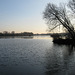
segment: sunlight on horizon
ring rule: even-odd
[[[1,8],[0,12],[1,10],[0,14],[1,18],[0,16],[0,32],[6,31],[11,32],[11,31],[20,32],[26,32],[41,33],[49,33],[45,30],[47,30],[47,26],[45,21],[43,19],[43,12],[47,4],[47,3],[51,2],[52,3],[56,3],[57,4],[61,2],[66,2],[66,0],[62,1],[64,0],[61,1],[59,0],[55,1],[49,0],[44,1],[46,0],[37,0],[39,1],[31,0],[26,1],[28,0],[10,0],[12,1],[8,0],[7,1],[5,0],[0,0],[0,10]]]

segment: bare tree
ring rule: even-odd
[[[69,8],[75,13],[75,0],[70,0],[68,4]]]
[[[12,31],[11,34],[15,34],[15,31]]]
[[[74,28],[70,21],[68,16],[66,10],[65,6],[57,6],[54,4],[48,3],[48,6],[47,4],[46,8],[44,12],[44,16],[43,14],[45,20],[47,21],[48,26],[50,30],[50,31],[61,25],[67,29],[67,30],[70,34],[72,39],[74,39],[75,35]]]

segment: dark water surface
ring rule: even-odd
[[[38,38],[40,37],[36,37],[34,38],[28,38],[30,39],[22,38],[13,38],[3,39],[5,38],[0,39],[0,75],[75,75],[75,48],[74,48],[71,46],[53,44],[52,41],[53,40],[49,38],[51,37],[46,37]]]

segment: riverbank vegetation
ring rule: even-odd
[[[15,31],[10,32],[6,31],[2,32],[0,32],[0,36],[33,36],[33,33],[31,32],[27,32],[15,33]]]

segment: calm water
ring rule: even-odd
[[[49,36],[42,36],[44,37],[40,36],[36,36],[33,38],[34,37],[28,38],[29,37],[19,38],[1,38],[0,41],[0,75],[75,75],[75,48],[72,48],[72,46],[61,45],[53,44],[52,41]]]

